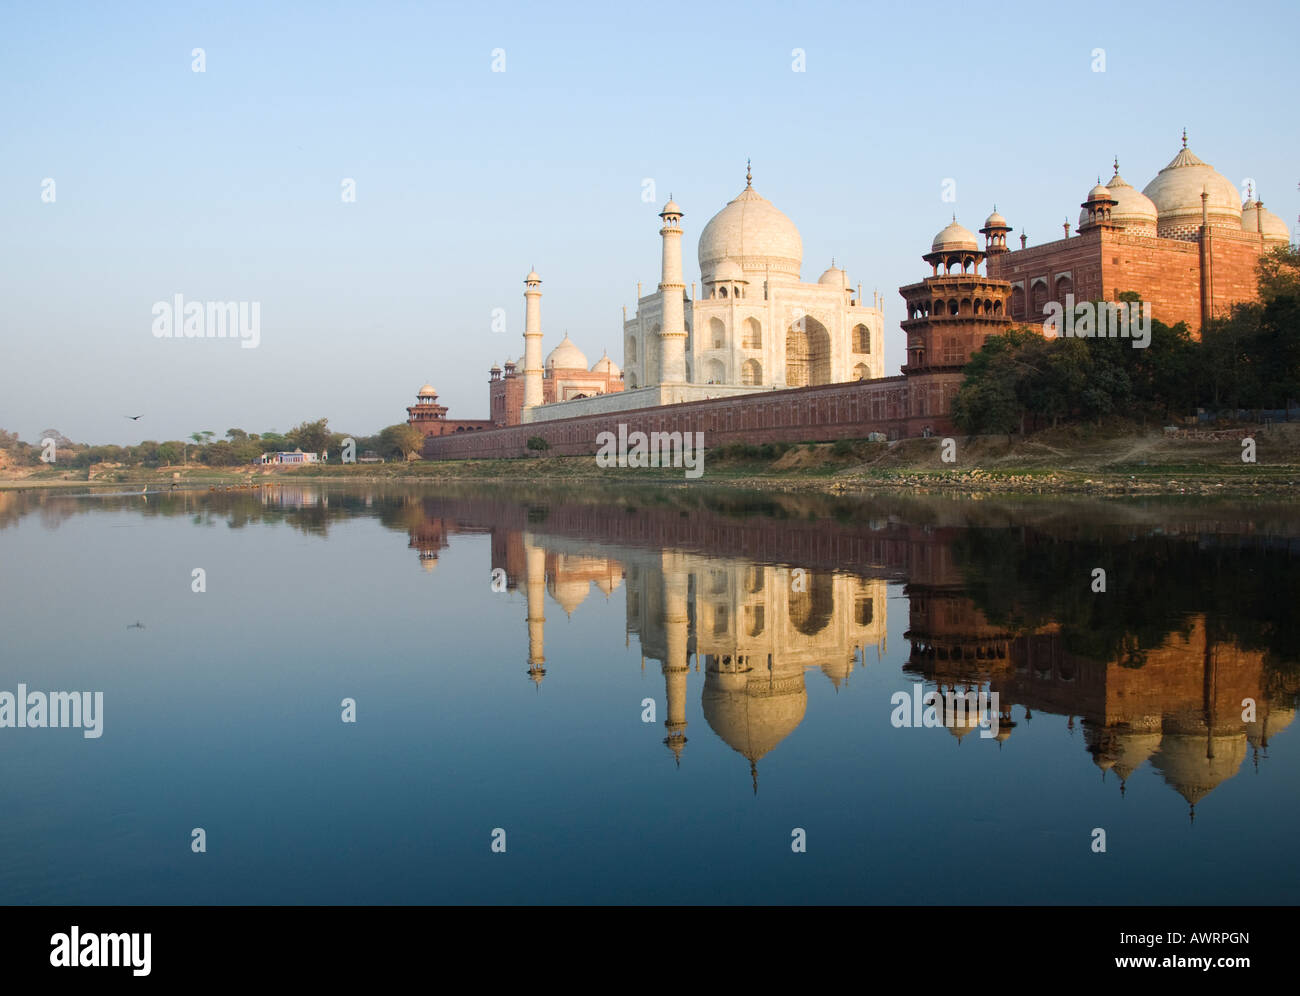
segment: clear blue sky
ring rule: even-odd
[[[886,295],[886,373],[902,362],[899,286],[926,275],[921,255],[951,214],[975,230],[994,204],[1032,244],[1053,239],[1118,153],[1123,175],[1140,190],[1175,154],[1185,125],[1191,148],[1235,183],[1254,178],[1266,205],[1296,227],[1300,154],[1292,96],[1300,18],[1295,3],[1070,5],[650,4],[234,4],[7,4],[0,13],[0,425],[31,439],[47,426],[92,443],[179,438],[197,430],[282,430],[325,415],[335,429],[365,434],[402,419],[419,385],[431,380],[455,417],[487,417],[486,368],[522,351],[523,276],[534,264],[542,275],[546,351],[568,331],[593,362],[605,347],[621,363],[621,307],[659,279],[658,209],[671,191],[685,212],[687,280],[698,280],[695,241],[706,220],[743,188],[745,158],[754,159],[754,187],[793,219],[804,236],[804,279],[815,280],[834,255],[852,279]],[[261,345],[153,338],[151,306],[180,292],[188,299],[260,301]],[[491,331],[492,308],[508,311],[506,334]],[[642,179],[655,179],[658,204],[641,202]],[[356,204],[340,199],[342,178],[356,178]],[[944,178],[956,179],[956,204],[940,200]],[[193,48],[206,50],[206,72],[191,72]],[[494,48],[506,50],[506,72],[490,71]],[[806,72],[791,71],[793,48],[806,51]],[[55,203],[40,199],[45,177],[56,180]],[[1092,72],[1094,48],[1105,48],[1105,72]]]

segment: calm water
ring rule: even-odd
[[[1289,903],[1300,883],[1300,725],[1292,723],[1300,681],[1300,511],[1275,505],[1186,502],[1108,504],[768,496],[697,489],[621,492],[289,486],[257,492],[104,495],[0,494],[0,691],[102,691],[102,737],[72,729],[0,728],[0,903],[842,902],[897,903]],[[921,690],[998,693],[986,729],[940,708],[937,726],[897,727],[892,697]],[[193,828],[206,831],[206,853],[191,850]],[[1093,852],[1094,829],[1106,831],[1106,853]],[[1106,570],[1106,592],[1093,592],[1095,568]],[[343,700],[355,700],[355,722],[343,722]]]

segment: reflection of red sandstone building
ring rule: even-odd
[[[427,383],[418,392],[416,405],[408,406],[408,423],[418,429],[427,437],[479,430],[493,427],[494,423],[488,420],[448,420],[446,416],[448,408],[437,403],[437,391]]]
[[[1117,300],[1122,292],[1133,291],[1152,304],[1153,318],[1170,325],[1184,320],[1195,333],[1212,317],[1226,312],[1234,303],[1257,299],[1256,265],[1261,254],[1290,242],[1286,222],[1265,208],[1251,190],[1242,204],[1236,186],[1187,149],[1185,133],[1181,151],[1140,193],[1120,176],[1117,163],[1110,183],[1094,187],[1083,204],[1076,236],[1066,238],[1030,248],[1008,251],[1005,243],[1006,223],[995,211],[986,224],[989,275],[1011,283],[1010,316],[1019,321],[1040,322],[1048,301],[1064,302],[1071,293],[1076,301]]]
[[[585,356],[566,334],[563,340],[547,357],[542,380],[543,404],[623,391],[624,387],[623,374],[606,354],[588,369]],[[524,391],[524,379],[521,364],[507,361],[503,370],[495,365],[490,369],[489,398],[491,422],[499,426],[521,425]]]

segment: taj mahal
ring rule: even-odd
[[[586,355],[567,336],[543,359],[541,309],[542,279],[534,268],[525,279],[524,357],[491,368],[489,386],[490,419],[439,424],[447,432],[539,422],[796,387],[873,380],[883,376],[883,299],[874,292],[870,305],[834,259],[814,283],[802,280],[803,246],[799,230],[788,217],[753,188],[752,170],[747,166],[744,189],[710,219],[700,232],[697,254],[701,283],[685,283],[682,258],[684,210],[670,197],[659,214],[663,264],[656,290],[639,295],[632,315],[624,307],[622,368],[606,355],[588,368]],[[425,408],[414,407],[412,419],[429,433],[433,420],[420,418]]]

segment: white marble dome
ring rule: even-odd
[[[425,384],[418,392],[417,397],[428,397],[437,398],[437,391],[429,384]]]
[[[932,242],[932,252],[971,250],[978,251],[978,245],[975,235],[958,223],[954,220],[935,236]]]
[[[1118,203],[1112,209],[1111,219],[1115,224],[1120,225],[1133,234],[1155,236],[1158,219],[1158,211],[1154,202],[1149,197],[1128,184],[1117,171],[1107,185],[1112,197]]]
[[[838,267],[832,261],[832,265],[819,277],[818,283],[822,285],[832,286],[841,289],[848,286],[848,280],[846,271]]]
[[[621,372],[619,368],[608,356],[606,351],[602,356],[591,368],[591,372],[601,374],[617,377]]]
[[[700,236],[697,253],[700,270],[705,282],[711,279],[718,264],[727,259],[736,260],[745,271],[762,273],[769,264],[773,273],[799,277],[802,259],[802,239],[793,221],[748,185],[738,197],[731,201],[706,224]]]
[[[584,371],[588,370],[588,362],[586,357],[571,340],[566,333],[561,343],[548,354],[545,363],[546,369],[580,369]]]
[[[1158,233],[1163,237],[1177,237],[1179,229],[1194,228],[1202,223],[1202,191],[1208,194],[1207,209],[1209,224],[1234,228],[1241,228],[1241,211],[1239,194],[1234,184],[1184,146],[1173,159],[1143,190],[1143,194],[1153,202],[1158,212]]]
[[[1286,223],[1282,218],[1267,209],[1258,201],[1253,198],[1242,205],[1242,230],[1253,234],[1262,232],[1265,241],[1286,244],[1290,243],[1290,232]]]

